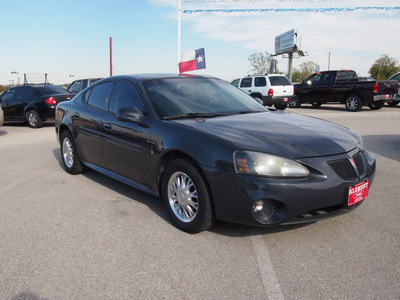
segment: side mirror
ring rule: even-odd
[[[124,107],[120,109],[119,109],[117,113],[116,119],[120,121],[137,123],[142,126],[147,128],[151,127],[145,123],[146,119],[147,119],[140,110],[136,107]]]
[[[312,83],[309,79],[307,82],[306,80],[306,84],[310,86],[312,85]]]

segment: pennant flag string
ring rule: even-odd
[[[339,8],[341,7],[331,8],[281,8],[259,9],[194,9],[196,10],[191,9],[183,10],[183,13],[187,14],[204,13],[258,13],[281,12],[312,12],[316,13],[335,12],[351,12],[359,10],[388,10],[386,11],[393,10],[400,10],[400,6],[395,7],[347,7]]]

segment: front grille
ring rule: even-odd
[[[328,162],[329,165],[338,176],[345,180],[352,180],[359,179],[359,177],[363,174],[364,170],[364,165],[361,152],[358,152],[357,154],[353,156],[353,160],[355,164],[356,168],[356,170],[353,166],[349,159],[343,159],[331,161]]]

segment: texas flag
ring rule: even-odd
[[[179,65],[179,69],[180,73],[191,71],[195,70],[204,69],[206,68],[205,57],[205,52],[204,48],[201,48],[196,50],[184,52],[182,53]]]

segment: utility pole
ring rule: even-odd
[[[329,52],[328,55],[328,72],[330,69],[330,60],[331,52]]]
[[[178,0],[178,65],[179,65],[181,53],[181,26],[182,8],[182,1],[180,0]],[[179,70],[179,67],[178,68]]]

